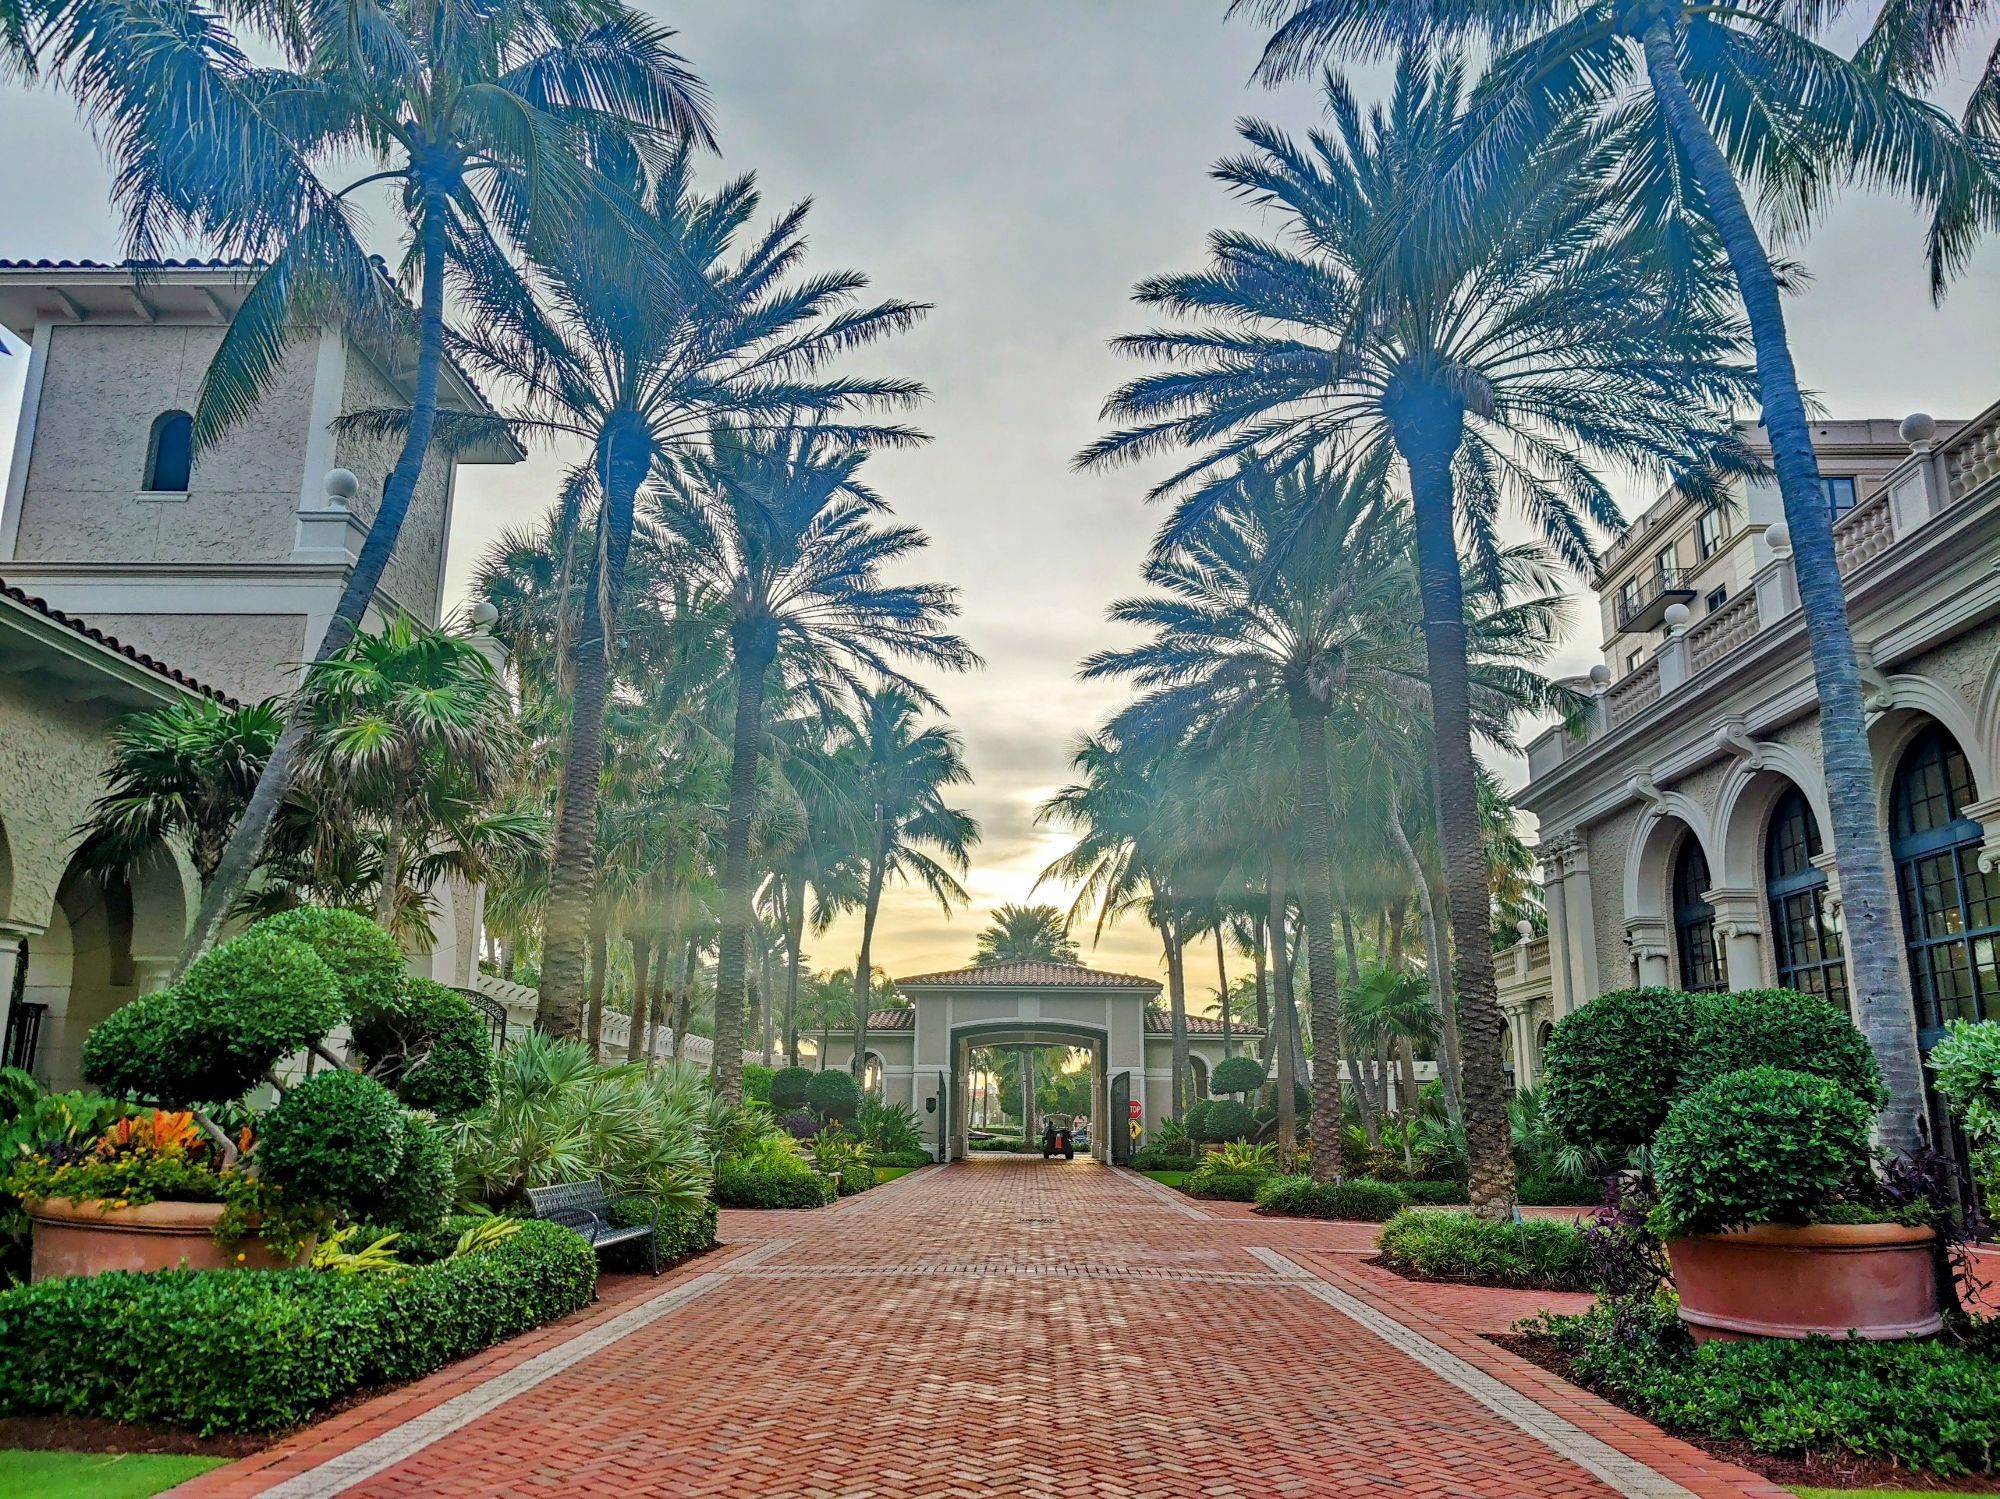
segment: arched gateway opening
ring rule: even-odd
[[[1157,1123],[1171,1115],[1172,1037],[1167,1017],[1157,1005],[1162,985],[1155,979],[1066,963],[1031,961],[992,964],[896,979],[897,989],[910,1001],[909,1008],[874,1012],[869,1018],[868,1050],[880,1058],[884,1101],[906,1103],[916,1114],[937,1160],[962,1160],[968,1156],[975,1100],[981,1096],[974,1059],[1009,1048],[1066,1048],[1087,1054],[1089,1155],[1099,1161],[1122,1163]],[[1239,1025],[1226,1037],[1215,1017],[1190,1016],[1188,1026],[1189,1055],[1204,1077],[1227,1055],[1256,1051],[1262,1033]],[[852,1044],[835,1039],[825,1065],[848,1066]]]

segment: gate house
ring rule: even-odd
[[[1171,1031],[1169,1019],[1157,1003],[1162,985],[1154,979],[1056,962],[1032,961],[988,965],[897,979],[896,988],[911,1001],[909,1008],[876,1010],[869,1017],[867,1049],[880,1074],[883,1099],[912,1107],[940,1159],[962,1159],[968,1146],[970,1053],[975,1047],[1042,1046],[1087,1049],[1091,1054],[1091,1149],[1100,1161],[1124,1160],[1134,1142],[1129,1126],[1130,1100],[1139,1101],[1141,1132],[1171,1114]],[[1205,1097],[1209,1072],[1226,1055],[1220,1020],[1190,1015],[1186,1024],[1195,1094]],[[1255,1052],[1261,1033],[1253,1027],[1234,1027],[1227,1053]],[[833,1038],[825,1066],[851,1066],[852,1039]]]

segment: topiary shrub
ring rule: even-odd
[[[1378,1243],[1383,1260],[1399,1271],[1422,1278],[1461,1281],[1488,1286],[1577,1291],[1594,1289],[1589,1250],[1584,1229],[1573,1223],[1541,1218],[1521,1222],[1485,1220],[1468,1213],[1402,1211],[1388,1221]]]
[[[1638,988],[1611,992],[1590,1001],[1556,1022],[1544,1056],[1543,1103],[1550,1120],[1564,1139],[1614,1158],[1654,1138],[1679,1087],[1689,1037],[1691,997],[1680,989]]]
[[[403,1233],[422,1233],[443,1225],[454,1203],[455,1155],[449,1135],[441,1128],[415,1113],[403,1114],[403,1150],[397,1166],[373,1200],[372,1216]]]
[[[1256,1210],[1263,1214],[1360,1221],[1386,1221],[1408,1205],[1404,1192],[1392,1184],[1364,1178],[1351,1178],[1338,1182],[1317,1182],[1306,1175],[1267,1178],[1255,1196]]]
[[[1187,1106],[1181,1122],[1190,1141],[1205,1142],[1208,1138],[1206,1132],[1208,1114],[1215,1100],[1204,1098],[1196,1100]]]
[[[806,1104],[822,1118],[831,1121],[845,1123],[855,1119],[861,1108],[861,1089],[851,1074],[840,1069],[815,1072],[806,1089]]]
[[[367,916],[350,910],[326,907],[301,907],[263,919],[252,930],[279,934],[300,942],[312,949],[335,975],[350,1011],[394,997],[406,973],[406,958],[394,938]]]
[[[449,1117],[470,1113],[490,1101],[494,1083],[494,1060],[487,1021],[460,993],[427,978],[406,977],[376,998],[357,1006],[351,1017],[351,1048],[369,1074],[393,1089],[406,1104]]]
[[[771,1080],[769,1101],[774,1113],[781,1114],[805,1108],[807,1101],[807,1090],[815,1073],[811,1068],[787,1066],[776,1070]]]
[[[1870,1108],[1837,1082],[1800,1072],[1761,1066],[1725,1074],[1687,1096],[1671,1110],[1652,1148],[1658,1188],[1660,1228],[1667,1237],[1712,1233],[1755,1223],[1807,1223],[1837,1195],[1867,1171]]]
[[[397,1173],[410,1140],[406,1111],[385,1087],[360,1073],[335,1069],[315,1076],[293,1087],[261,1123],[254,1157],[261,1175],[297,1201],[322,1203],[355,1220],[375,1220],[383,1194]]]
[[[1226,1058],[1217,1064],[1211,1076],[1210,1089],[1212,1093],[1223,1095],[1238,1095],[1253,1092],[1263,1087],[1267,1080],[1265,1070],[1255,1057],[1239,1055]]]
[[[746,1163],[725,1159],[717,1171],[712,1198],[720,1207],[762,1209],[806,1209],[822,1207],[835,1200],[837,1184],[802,1161]]]
[[[245,1093],[279,1062],[318,1041],[344,1018],[346,1006],[339,980],[311,948],[264,922],[193,963],[179,984],[133,1001],[99,1023],[85,1040],[82,1057],[85,1080],[105,1091],[181,1106],[225,1103]]]
[[[1723,1075],[1748,1068],[1771,1067],[1812,1074],[1833,1081],[1876,1110],[1889,1101],[1870,1045],[1844,1012],[1824,999],[1790,990],[1772,989],[1689,996],[1692,1025],[1676,1091],[1681,1096]]]
[[[1221,1143],[1248,1139],[1256,1130],[1256,1121],[1249,1107],[1233,1097],[1209,1101],[1201,1117],[1199,1133],[1191,1129],[1197,1139],[1205,1143]]]

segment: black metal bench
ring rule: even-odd
[[[644,1240],[650,1273],[657,1277],[661,1272],[658,1233],[658,1203],[648,1203],[652,1214],[647,1222],[620,1227],[613,1223],[615,1204],[599,1180],[526,1189],[533,1217],[567,1226],[586,1240],[600,1255],[608,1247]],[[646,1201],[643,1197],[617,1200]]]

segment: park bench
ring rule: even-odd
[[[648,1268],[655,1277],[661,1273],[658,1234],[658,1204],[649,1204],[652,1215],[647,1222],[621,1227],[613,1223],[614,1204],[600,1179],[526,1189],[533,1217],[570,1228],[586,1240],[599,1254],[611,1246],[643,1240],[646,1246]]]

